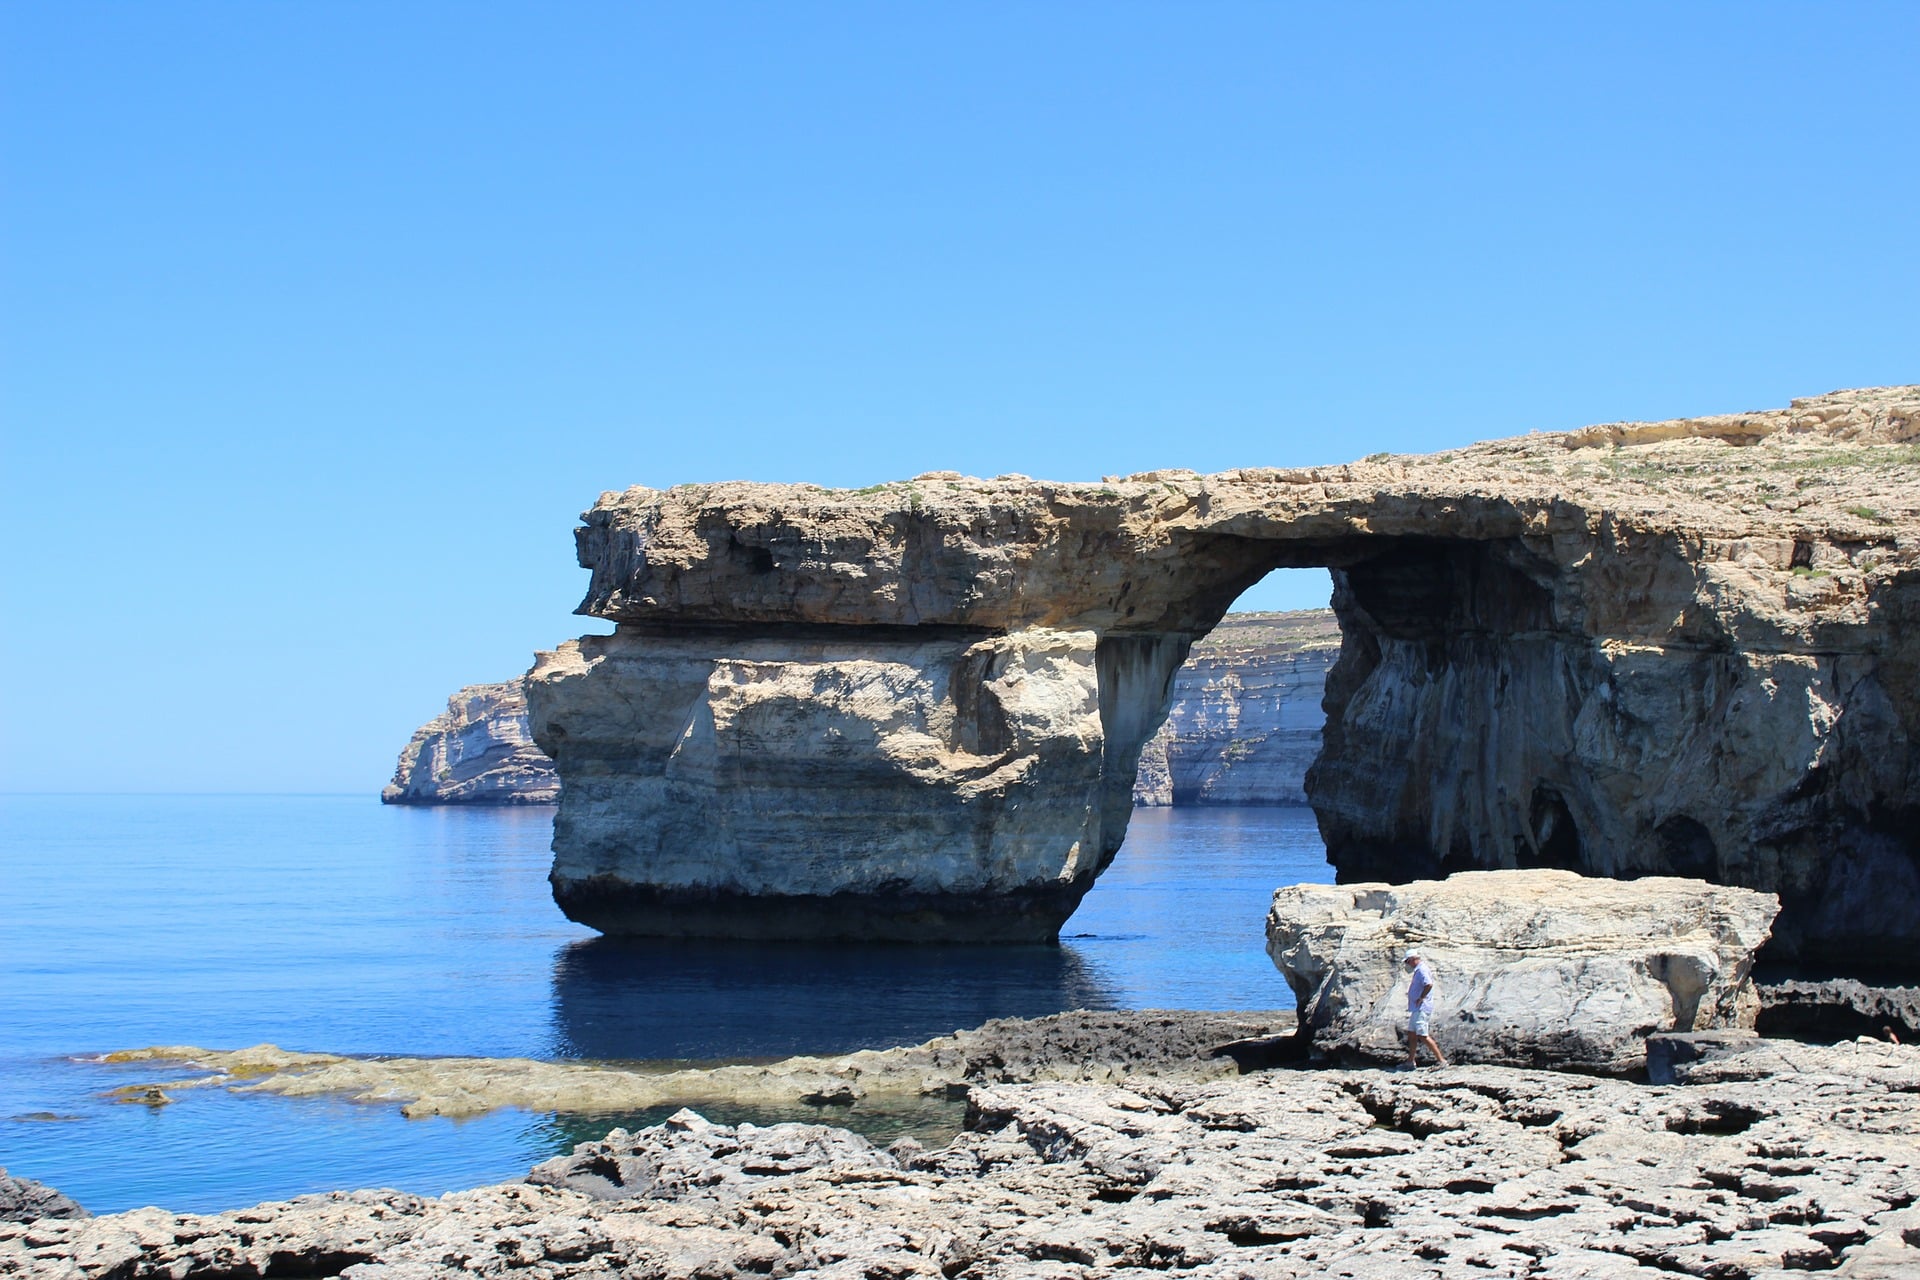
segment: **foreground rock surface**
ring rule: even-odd
[[[534,743],[529,729],[523,680],[465,686],[449,698],[447,710],[417,730],[399,758],[393,779],[382,793],[382,802],[400,804],[544,804],[556,801],[560,784],[548,757]]]
[[[1344,641],[1327,681],[1325,744],[1305,786],[1342,879],[1406,881],[1468,869],[1549,866],[1608,876],[1682,874],[1780,894],[1776,950],[1784,957],[1913,968],[1920,926],[1920,388],[1835,392],[1771,411],[1540,434],[1434,455],[1309,469],[1147,473],[1090,485],[932,474],[862,492],[741,483],[607,493],[584,518],[577,553],[593,577],[581,611],[619,625],[543,657],[528,682],[533,732],[565,779],[555,833],[555,896],[574,918],[614,933],[1048,939],[1123,842],[1140,751],[1165,717],[1173,672],[1243,589],[1277,566],[1328,566]]]
[[[1569,871],[1465,872],[1443,881],[1405,884],[1299,885],[1277,890],[1268,919],[1268,951],[1299,1000],[1299,1019],[1317,1054],[1392,1061],[1405,1059],[1407,952],[1417,950],[1437,973],[1431,1032],[1446,1054],[1466,1061],[1635,1073],[1646,1063],[1645,1038],[1654,1031],[1752,1030],[1760,1003],[1748,976],[1780,905],[1772,894],[1672,878],[1649,878],[1628,882],[1584,878]]]
[[[654,1130],[611,1134],[537,1170],[533,1181],[426,1199],[386,1190],[315,1196],[219,1215],[173,1215],[154,1208],[87,1221],[0,1227],[0,1275],[46,1277],[342,1275],[352,1280],[422,1280],[438,1276],[821,1277],[1100,1278],[1170,1272],[1198,1277],[1453,1277],[1640,1278],[1654,1271],[1730,1280],[1818,1271],[1884,1280],[1919,1273],[1920,1050],[1876,1043],[1815,1047],[1759,1042],[1749,1053],[1714,1059],[1712,1078],[1668,1087],[1484,1066],[1406,1074],[1371,1071],[1279,1071],[1235,1080],[976,1086],[969,1095],[974,1128],[942,1151],[881,1150],[819,1126],[715,1127],[686,1112]]]

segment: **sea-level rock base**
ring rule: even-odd
[[[1809,1270],[1881,1280],[1920,1274],[1920,1148],[1920,1048],[1862,1043],[1821,1048],[1761,1041],[1749,1053],[1713,1056],[1672,1087],[1486,1066],[1405,1074],[1376,1071],[1278,1071],[1231,1080],[977,1086],[969,1094],[971,1129],[942,1150],[877,1149],[850,1134],[816,1125],[720,1126],[685,1111],[655,1129],[613,1132],[535,1170],[532,1180],[429,1199],[392,1191],[335,1193],[207,1216],[147,1209],[90,1220],[0,1226],[0,1275],[62,1280],[339,1275],[345,1280],[433,1280],[445,1276],[683,1280],[806,1275],[838,1280],[1099,1280],[1152,1273],[1218,1280],[1264,1278],[1634,1280],[1658,1273],[1728,1280],[1777,1280]]]
[[[1291,1011],[1075,1010],[1033,1019],[998,1019],[920,1044],[824,1057],[799,1056],[772,1063],[672,1069],[593,1062],[479,1058],[364,1058],[285,1050],[269,1044],[234,1051],[166,1045],[115,1052],[105,1061],[181,1064],[207,1073],[196,1078],[170,1078],[165,1087],[183,1099],[205,1087],[297,1097],[331,1096],[381,1108],[398,1106],[408,1118],[471,1116],[502,1108],[574,1114],[601,1114],[667,1106],[750,1106],[757,1110],[805,1109],[827,1099],[847,1105],[922,1097],[950,1098],[970,1084],[1045,1081],[1110,1082],[1136,1075],[1165,1079],[1203,1079],[1231,1075],[1236,1057],[1215,1051],[1222,1046],[1280,1039],[1295,1026]],[[135,1082],[116,1091],[136,1101],[158,1087]]]
[[[655,889],[610,877],[554,882],[555,901],[570,919],[608,934],[663,938],[774,938],[805,941],[850,940],[908,943],[938,939],[978,943],[1052,943],[1090,885],[1086,882],[1034,887],[998,894],[932,893],[916,891],[814,895],[752,894],[713,889]]]

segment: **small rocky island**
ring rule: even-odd
[[[1143,748],[1134,790],[1135,805],[1157,806],[1201,804],[1305,805],[1304,776],[1319,750],[1325,677],[1340,649],[1339,629],[1330,610],[1230,613],[1194,649],[1175,675],[1167,721]],[[551,804],[558,800],[559,780],[552,763],[532,740],[523,680],[466,686],[449,698],[447,710],[421,727],[400,754],[394,776],[382,794],[382,802],[398,804]]]

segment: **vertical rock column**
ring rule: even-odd
[[[582,639],[541,657],[527,684],[535,737],[566,778],[556,821],[554,895],[569,917],[608,933],[658,936],[985,941],[1051,941],[1118,844],[1127,809],[1109,804],[1093,633],[1032,629],[1005,636],[892,630],[825,639],[741,628],[688,637],[620,633]]]

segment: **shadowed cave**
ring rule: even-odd
[[[1825,973],[1906,968],[1908,954],[1883,939],[1915,937],[1901,911],[1920,899],[1920,812],[1909,806],[1851,803],[1841,780],[1857,744],[1842,720],[1819,759],[1773,795],[1676,785],[1674,771],[1697,765],[1688,741],[1767,690],[1770,678],[1702,620],[1681,619],[1682,643],[1648,650],[1636,668],[1623,674],[1595,642],[1635,613],[1632,593],[1622,596],[1623,618],[1587,618],[1553,562],[1521,541],[1391,537],[1276,543],[1234,539],[1213,552],[1222,561],[1244,554],[1246,567],[1224,581],[1317,564],[1329,569],[1343,647],[1327,679],[1322,751],[1307,775],[1306,791],[1340,882],[1428,880],[1471,869],[1556,868],[1619,879],[1666,874],[1769,889],[1784,899],[1769,958]],[[1198,593],[1194,613],[1212,613],[1218,588]],[[1739,759],[1711,761],[1733,774],[1747,773]],[[1102,646],[1134,643],[1110,634]]]

